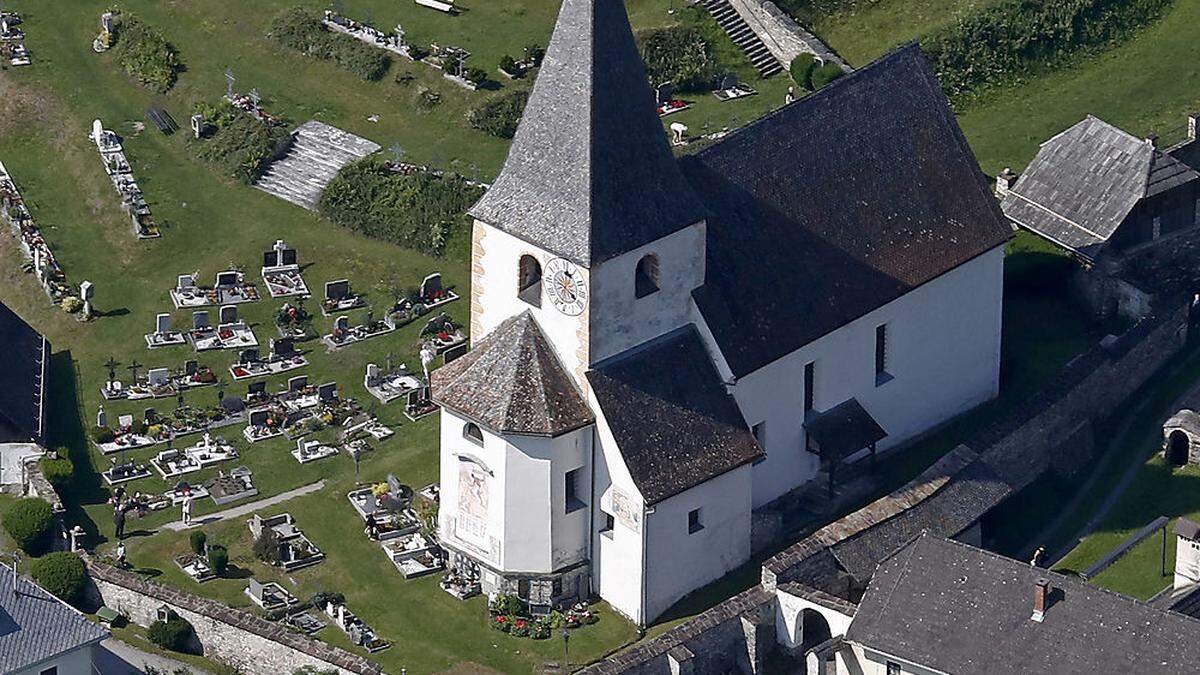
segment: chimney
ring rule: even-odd
[[[1200,120],[1200,112],[1192,112],[1187,115],[1187,127],[1188,139],[1193,141],[1197,139],[1197,125]]]
[[[1144,141],[1153,147],[1157,147],[1158,141],[1158,135],[1152,132],[1147,134]]]
[[[1034,621],[1039,622],[1043,621],[1048,604],[1048,599],[1050,587],[1048,579],[1039,577],[1035,583],[1033,612],[1031,618]]]
[[[1010,167],[1006,167],[997,175],[996,180],[995,192],[997,196],[1002,196],[1008,193],[1013,184],[1017,181],[1018,175],[1012,171]]]

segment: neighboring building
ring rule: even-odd
[[[833,648],[836,673],[857,675],[1024,673],[1088,674],[1095,673],[1193,673],[1200,662],[1200,621],[1078,580],[924,532],[881,563],[840,644]]]
[[[433,373],[433,398],[443,406],[439,534],[455,569],[479,579],[485,592],[515,593],[535,606],[598,594],[640,625],[650,622],[685,594],[724,575],[750,557],[751,512],[856,456],[896,445],[996,395],[998,390],[1004,245],[1012,235],[919,47],[908,46],[794,104],[782,108],[695,155],[677,159],[670,152],[621,1],[566,0],[502,173],[473,210],[471,353]]]
[[[1122,269],[1131,257],[1181,246],[1180,237],[1195,234],[1200,223],[1200,174],[1170,152],[1157,148],[1155,138],[1138,138],[1091,115],[1042,144],[1036,156],[1019,178],[1007,170],[997,178],[997,191],[1004,213],[1012,222],[1070,252],[1087,266],[1095,268],[1081,276],[1083,293],[1095,310],[1105,316],[1118,312],[1137,319],[1147,311],[1153,284],[1130,277]]]
[[[0,303],[0,345],[4,346],[6,360],[4,368],[0,369],[0,443],[42,443],[46,432],[48,373],[50,357],[50,345],[46,339],[6,306]]]
[[[90,621],[79,612],[29,580],[16,574],[10,567],[0,565],[0,672],[13,675],[82,675],[97,672],[95,653],[100,642],[109,637],[108,631]]]

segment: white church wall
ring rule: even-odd
[[[821,615],[829,626],[831,636],[845,635],[846,631],[853,620],[853,616],[813,602],[802,597],[790,594],[782,589],[776,592],[776,634],[778,644],[790,649],[800,646],[803,627],[803,613],[805,609],[814,611]]]
[[[705,222],[699,222],[653,242],[604,262],[591,272],[592,291],[590,331],[590,360],[595,363],[690,323],[691,292],[705,283]],[[635,292],[635,272],[638,262],[649,253],[658,258],[658,290],[639,299]]]
[[[653,505],[645,516],[646,536],[646,591],[644,624],[652,621],[688,593],[722,577],[745,562],[750,555],[751,511],[751,472],[748,464]],[[700,509],[701,529],[692,533],[689,526],[689,512]]]
[[[519,261],[522,255],[531,255],[537,259],[544,274],[548,262],[555,257],[533,245],[480,221],[476,221],[475,227],[483,232],[475,234],[477,259],[473,261],[472,312],[472,337],[474,342],[490,333],[503,321],[527,310],[531,311],[568,371],[573,374],[582,388],[586,389],[583,373],[588,361],[587,327],[588,315],[586,308],[581,316],[567,316],[556,309],[546,295],[548,280],[544,276],[540,308],[519,299]],[[578,267],[586,284],[589,276],[588,270]]]
[[[643,583],[644,508],[642,498],[635,486],[600,410],[593,397],[591,404],[597,415],[593,436],[594,464],[595,478],[592,503],[596,509],[593,518],[591,573],[592,577],[592,590],[611,605],[615,610],[636,623],[642,623],[641,602]],[[607,514],[613,514],[614,525],[610,530],[606,530]]]
[[[901,443],[947,419],[994,397],[998,393],[999,379],[1003,267],[1003,247],[998,247],[782,358],[738,380],[733,392],[749,426],[764,422],[766,459],[754,467],[754,506],[761,506],[812,478],[818,470],[818,457],[804,450],[803,412],[805,364],[815,362],[814,408],[821,412],[855,396],[889,434],[879,445],[880,450]],[[878,325],[887,324],[887,371],[893,378],[877,387],[875,373],[875,338]]]
[[[493,568],[502,568],[504,551],[501,543],[505,535],[505,495],[507,442],[483,429],[484,444],[480,446],[464,437],[462,431],[468,420],[443,408],[441,414],[439,537],[452,546],[470,553]]]
[[[590,496],[591,480],[591,450],[592,432],[589,426],[553,439],[551,446],[550,490],[551,502],[550,514],[551,530],[551,568],[557,570],[588,558],[588,547],[591,500]],[[574,479],[577,498],[575,510],[571,510],[566,498],[567,473],[578,469]]]

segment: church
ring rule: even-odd
[[[675,158],[668,144],[621,0],[564,0],[551,41],[502,172],[472,211],[471,352],[432,373],[432,397],[441,406],[439,535],[455,572],[478,582],[484,592],[512,594],[540,608],[598,595],[631,620],[646,626],[687,593],[719,578],[749,559],[752,511],[850,460],[903,443],[999,393],[1004,246],[1012,234],[931,70],[917,45],[909,45],[689,155]]]

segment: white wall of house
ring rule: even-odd
[[[590,350],[591,363],[595,363],[690,323],[691,292],[703,285],[705,276],[706,224],[702,221],[667,236],[604,262],[593,270],[591,276],[592,288]],[[638,262],[647,255],[654,255],[658,261],[658,291],[638,299],[635,290],[635,272]]]
[[[95,645],[86,645],[70,651],[63,653],[39,663],[21,670],[14,671],[9,675],[39,675],[52,668],[57,668],[57,675],[86,675],[94,672],[93,664]]]
[[[1200,583],[1200,541],[1191,540],[1181,536],[1176,536],[1176,558],[1174,572],[1173,588],[1178,589]]]
[[[781,589],[776,592],[776,627],[777,643],[791,650],[802,644],[803,614],[805,610],[815,611],[824,618],[829,627],[831,636],[844,635],[854,616],[818,604],[799,596],[790,594]]]
[[[998,247],[784,357],[740,379],[732,391],[750,427],[764,421],[766,460],[754,466],[754,506],[761,506],[812,478],[818,469],[818,458],[806,451],[803,427],[804,366],[815,361],[814,408],[821,412],[855,396],[890,435],[878,445],[884,450],[996,396],[999,389],[1003,280],[1003,247]],[[887,324],[887,371],[893,378],[877,387],[875,372],[876,327]]]
[[[899,668],[899,672],[906,675],[945,675],[939,671],[870,649],[857,644],[852,644],[851,649],[839,651],[836,662],[838,675],[889,675],[887,669],[888,663],[894,664]]]

